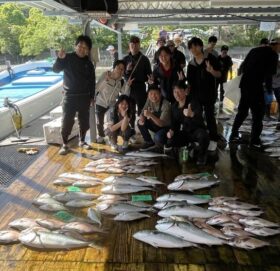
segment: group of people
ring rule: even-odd
[[[222,85],[227,79],[227,75],[232,65],[231,58],[227,55],[228,47],[223,45],[219,56],[214,48],[218,38],[210,36],[207,48],[203,51],[203,43],[201,39],[194,37],[188,41],[188,49],[192,56],[192,60],[188,63],[186,75],[184,69],[186,64],[185,57],[175,46],[174,41],[167,41],[166,45],[162,42],[155,55],[153,71],[149,60],[140,50],[140,37],[132,36],[129,41],[129,53],[121,60],[114,61],[113,69],[102,74],[96,85],[94,68],[90,60],[89,55],[92,45],[90,38],[86,36],[79,36],[76,42],[75,52],[67,54],[61,50],[53,67],[54,72],[64,71],[64,89],[62,131],[63,144],[59,152],[61,154],[66,154],[69,150],[67,143],[74,121],[75,114],[77,111],[80,127],[80,146],[87,149],[92,147],[85,142],[85,135],[89,127],[89,106],[95,104],[98,135],[97,142],[104,143],[105,136],[109,137],[112,148],[126,150],[130,141],[134,141],[136,124],[144,140],[142,151],[166,148],[172,148],[190,145],[194,145],[197,151],[197,164],[204,165],[207,159],[207,150],[212,151],[216,150],[219,138],[215,116],[215,105],[218,94],[218,87],[220,83],[220,100],[222,101],[224,93]],[[248,78],[246,82],[253,77],[245,59],[243,81]],[[234,126],[232,137],[235,137],[244,116],[245,108],[242,115]],[[110,125],[104,130],[104,116],[108,110],[110,114]],[[241,104],[244,99],[246,106],[251,106],[254,95],[241,98]],[[117,146],[117,138],[120,134],[123,138],[123,146]],[[249,84],[243,83],[241,90],[246,88]],[[272,62],[272,51],[271,56],[268,52],[264,57],[270,57]],[[266,65],[271,64],[270,60],[265,60]],[[263,68],[268,72],[273,70],[273,65],[270,70]],[[249,88],[253,91],[254,85]],[[136,123],[136,113],[138,117]]]

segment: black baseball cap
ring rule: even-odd
[[[140,38],[136,36],[131,36],[130,39],[130,43],[140,43]]]

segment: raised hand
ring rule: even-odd
[[[170,129],[167,133],[167,138],[171,139],[174,135],[174,131]]]
[[[181,72],[177,72],[178,78],[178,80],[183,80],[184,78],[184,74],[181,70]]]
[[[188,106],[188,108],[183,110],[183,112],[184,116],[188,117],[192,117],[191,118],[194,116],[194,112],[193,112],[191,107],[191,103],[189,103]]]
[[[210,60],[206,60],[205,64],[206,62],[206,70],[210,73],[212,73],[214,70],[212,66],[209,61]]]
[[[57,54],[58,58],[63,59],[66,57],[66,54],[64,49],[62,49],[64,48],[60,49],[60,52],[59,50]]]
[[[150,84],[150,85],[154,83],[154,78],[152,74],[151,75],[147,75],[148,79],[148,84]]]
[[[127,82],[127,85],[130,86],[131,86],[133,82],[135,79],[136,78],[132,78],[130,76]]]

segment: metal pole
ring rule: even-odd
[[[90,114],[89,118],[90,130],[90,142],[96,142],[97,133],[96,132],[96,126],[95,109],[95,105],[91,106],[90,105],[90,110],[89,114]],[[84,29],[84,33],[85,35],[90,36],[91,32],[90,27],[90,19],[86,18],[87,19],[83,19],[82,24],[83,22]],[[92,55],[90,55],[91,61],[92,59]]]
[[[122,47],[122,37],[121,32],[118,32],[117,36],[118,38],[118,55],[119,59],[122,59],[123,58]]]

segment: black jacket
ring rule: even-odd
[[[248,89],[248,91],[252,90],[257,89],[262,92],[262,85],[265,81],[267,89],[271,89],[272,85],[272,75],[276,73],[278,60],[278,54],[274,51],[273,51],[271,47],[267,46],[265,47],[257,47],[252,49],[248,54],[242,64],[242,74],[243,74],[241,79],[240,84],[241,91]],[[256,94],[263,95],[263,93],[258,93]]]
[[[190,133],[200,128],[206,129],[202,115],[202,111],[201,108],[197,102],[193,101],[191,101],[191,106],[193,113],[194,111],[194,115],[191,119],[191,117],[187,117],[183,114],[183,110],[187,108],[190,102],[190,96],[188,96],[187,95],[185,104],[183,108],[179,108],[178,106],[179,106],[178,102],[173,103],[171,109],[171,128],[175,133],[179,131],[181,128],[181,124],[183,129],[183,130]]]
[[[88,57],[81,58],[74,52],[72,53],[67,53],[65,58],[62,59],[58,58],[57,59],[53,66],[53,71],[57,73],[63,71],[64,73],[64,85],[63,85],[65,92],[65,96],[73,96],[88,95],[93,99],[95,95],[95,69],[93,64]]]
[[[214,70],[218,71],[222,70],[220,64],[217,58],[211,54],[208,54],[207,58],[205,58],[201,64],[196,63],[195,59],[192,59],[189,63],[187,69],[187,80],[190,87],[190,94],[192,98],[200,102],[205,104],[210,103],[215,103],[217,96],[217,80],[211,73],[207,72],[206,67],[206,61],[208,60],[214,69]]]

